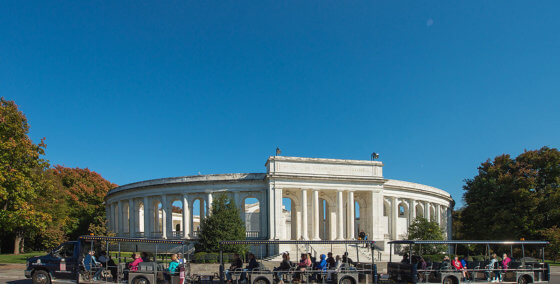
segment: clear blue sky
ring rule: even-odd
[[[0,11],[0,95],[17,102],[28,117],[34,142],[46,136],[47,157],[52,163],[73,167],[87,167],[118,184],[163,177],[234,172],[264,172],[266,159],[278,145],[286,156],[368,159],[373,151],[380,153],[385,177],[427,184],[448,190],[461,205],[463,179],[475,176],[479,163],[502,153],[518,154],[525,149],[560,146],[560,70],[559,1],[173,1],[9,1],[3,1]]]

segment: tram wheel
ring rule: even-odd
[[[348,277],[344,277],[344,278],[340,280],[339,284],[353,284],[353,283],[352,279]]]
[[[520,277],[518,280],[518,284],[527,284],[528,282],[526,277],[524,276]]]
[[[446,277],[443,282],[443,284],[455,284],[457,283],[456,278],[452,277]]]
[[[253,283],[254,284],[269,284],[267,279],[265,278],[260,278],[256,279]]]
[[[150,284],[148,280],[144,277],[137,277],[139,278],[135,278],[133,283],[136,284]]]

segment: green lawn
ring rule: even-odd
[[[26,259],[33,256],[44,255],[47,253],[38,251],[36,252],[32,252],[18,255],[10,254],[0,254],[0,263],[26,263]]]
[[[551,260],[545,260],[545,262],[549,263],[550,266],[560,266],[560,262],[554,262]]]

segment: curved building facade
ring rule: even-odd
[[[200,221],[210,213],[213,196],[222,193],[229,194],[241,208],[241,216],[247,223],[247,238],[287,240],[291,239],[334,240],[357,239],[360,232],[366,233],[369,239],[383,243],[389,240],[401,239],[406,236],[408,226],[413,219],[420,216],[437,222],[447,234],[451,236],[451,210],[452,198],[446,191],[425,185],[397,180],[385,179],[382,172],[383,162],[376,161],[350,160],[273,156],[266,161],[266,173],[201,175],[150,180],[123,185],[108,192],[105,200],[109,226],[118,236],[196,239]]]

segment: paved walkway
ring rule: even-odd
[[[0,264],[0,284],[32,284],[31,280],[24,277],[25,264]],[[212,274],[218,271],[219,264],[192,264],[192,269],[193,273],[200,274]],[[560,266],[551,266],[551,284],[560,283]]]

